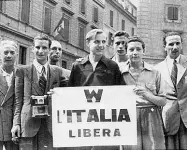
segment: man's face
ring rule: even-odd
[[[36,60],[39,62],[37,63],[44,64],[47,62],[47,58],[49,51],[49,41],[45,40],[35,40],[34,42],[34,46],[33,51],[35,55]]]
[[[144,50],[142,46],[142,43],[141,43],[137,41],[133,42],[128,43],[127,48],[127,54],[131,62],[138,62],[142,61],[143,53],[144,55]]]
[[[2,60],[2,64],[5,66],[13,66],[15,62],[16,58],[16,53],[17,55],[16,50],[16,48],[10,44],[5,44],[7,45],[3,45],[1,55]]]
[[[103,53],[106,47],[106,37],[104,33],[99,33],[101,34],[97,34],[95,37],[95,39],[91,39],[87,44],[90,49],[90,53],[94,53],[92,54],[95,55],[99,56],[103,55]]]
[[[49,58],[53,61],[58,62],[62,54],[62,48],[61,44],[57,41],[52,41],[52,42],[49,54]]]
[[[178,57],[182,50],[182,44],[181,37],[178,35],[174,35],[166,37],[166,41],[165,50],[167,51],[167,55],[172,59],[176,59]]]
[[[115,52],[119,55],[125,55],[126,54],[125,45],[126,41],[127,43],[128,38],[123,35],[124,36],[120,36],[114,37],[113,46]]]

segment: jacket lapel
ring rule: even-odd
[[[34,65],[31,65],[26,71],[26,75],[31,84],[32,88],[32,95],[33,93],[37,95],[42,95],[42,92],[39,86],[38,81],[38,77],[36,67],[35,69]]]
[[[2,105],[10,99],[13,95],[15,91],[14,92],[15,82],[15,72],[13,72],[13,76],[12,76],[10,88],[9,86],[5,96],[4,101],[3,100]]]
[[[50,65],[49,64],[48,73],[48,78],[47,87],[47,91],[49,91],[52,86],[54,80],[57,73],[56,69]]]
[[[179,83],[186,70],[187,65],[187,61],[186,56],[185,58],[182,54],[179,61],[178,70],[177,81],[177,85]]]

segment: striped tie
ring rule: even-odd
[[[44,65],[41,72],[41,76],[39,78],[39,85],[43,94],[45,94],[45,92],[47,81],[44,75],[45,75],[45,69]]]
[[[176,63],[177,63],[177,62],[174,58],[173,65],[171,73],[171,79],[175,88],[176,88],[177,78],[177,73],[178,71]]]

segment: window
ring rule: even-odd
[[[167,15],[168,19],[169,20],[178,20],[178,8],[176,7],[168,7],[168,17]]]
[[[51,25],[52,13],[52,9],[46,6],[44,6],[44,31],[45,33],[50,34],[51,32]]]
[[[62,61],[62,68],[68,69],[67,68],[67,62],[63,60]]]
[[[109,31],[108,38],[108,45],[110,46],[112,43],[112,38],[113,34],[110,32]]]
[[[134,33],[134,28],[132,26],[132,30],[131,34],[133,37]]]
[[[3,9],[3,3],[4,2],[0,1],[0,10],[2,13]]]
[[[26,58],[27,48],[23,46],[20,46],[19,51],[19,56],[18,63],[24,65],[26,65]]]
[[[171,22],[181,22],[180,17],[180,6],[174,5],[166,5],[166,21]]]
[[[64,33],[63,31],[64,35],[64,39],[65,41],[69,41],[69,25],[70,27],[69,22],[69,18],[64,15]]]
[[[110,10],[110,26],[113,27],[113,11]]]
[[[124,30],[125,30],[125,20],[122,20],[122,22],[121,29]]]
[[[29,23],[30,8],[30,0],[22,0],[22,4],[21,15],[21,21],[26,22],[24,23]]]
[[[85,26],[81,24],[79,24],[79,47],[82,49],[86,48],[85,47],[85,41],[84,43],[85,39]]]
[[[96,24],[98,21],[98,9],[99,8],[95,7],[93,9],[93,20]]]
[[[80,12],[83,14],[85,14],[85,0],[80,0]]]

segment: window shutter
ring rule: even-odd
[[[85,14],[85,0],[81,0],[81,13]]]
[[[168,7],[168,20],[173,20],[173,7]]]
[[[64,18],[64,40],[68,41],[69,39],[69,20],[66,18]]]
[[[178,20],[178,8],[176,7],[173,8],[174,11],[173,20]]]
[[[122,20],[122,30],[125,30],[125,20]]]
[[[134,28],[132,28],[132,37],[134,34]]]
[[[110,26],[113,27],[113,11],[110,11]]]
[[[80,25],[79,29],[80,27],[79,32],[80,32],[79,35],[79,45],[81,49],[84,49],[84,27],[81,27]]]
[[[3,7],[2,3],[4,2],[0,1],[0,11],[2,11],[2,5]]]
[[[108,38],[108,45],[111,45],[112,41],[112,36],[114,35],[110,32],[109,31]]]
[[[51,9],[47,7],[45,7],[45,12],[44,25],[44,32],[49,33],[51,33]]]
[[[21,16],[21,20],[27,23],[29,23],[29,19],[30,9],[30,0],[22,0],[22,7]]]
[[[94,7],[94,22],[98,22],[98,8],[96,7]]]

